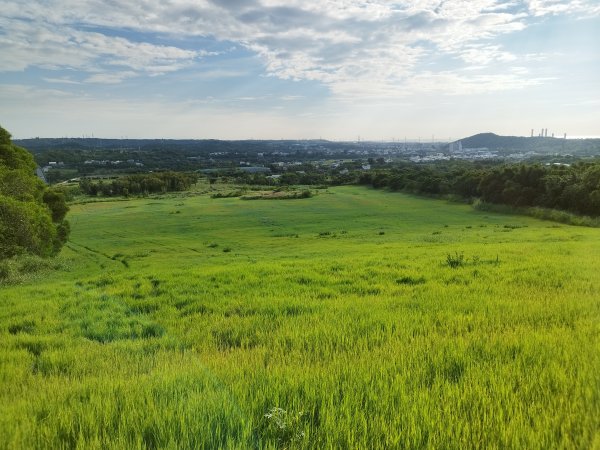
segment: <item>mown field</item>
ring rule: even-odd
[[[0,286],[0,448],[242,448],[492,448],[567,449],[600,448],[600,230],[475,211],[472,207],[353,187],[339,187],[305,199],[265,201],[183,195],[74,205],[69,214],[73,234],[56,264],[19,284]]]

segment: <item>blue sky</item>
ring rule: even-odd
[[[17,138],[77,136],[114,137],[255,139],[304,138],[393,140],[421,138],[447,140],[487,131],[511,135],[529,135],[531,128],[572,136],[600,136],[600,3],[596,0],[421,0],[407,1],[385,0],[134,0],[123,2],[116,0],[4,0],[0,1],[0,124]]]

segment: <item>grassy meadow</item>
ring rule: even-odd
[[[600,449],[600,230],[474,210],[469,206],[356,187],[341,187],[322,191],[313,198],[265,201],[188,194],[72,205],[70,217],[72,236],[55,264],[16,284],[0,285],[0,449],[58,448],[129,449],[156,448],[405,448]]]

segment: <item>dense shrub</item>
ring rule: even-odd
[[[105,196],[116,196],[143,195],[155,193],[161,193],[188,190],[197,180],[197,175],[167,171],[145,174],[138,174],[125,176],[109,182],[102,180],[95,182],[89,179],[85,178],[80,181],[80,189],[84,194],[94,196],[100,195]]]
[[[581,162],[571,166],[559,165],[522,164],[481,166],[476,164],[438,164],[424,165],[406,164],[394,169],[374,171],[360,175],[359,183],[376,187],[428,195],[460,197],[466,199],[479,198],[485,204],[506,205],[512,208],[529,208],[534,207],[566,211],[576,214],[596,217],[600,215],[600,162]]]
[[[446,259],[446,263],[449,267],[453,268],[457,268],[465,264],[465,258],[463,253],[454,252],[456,253],[454,255],[450,254],[447,255]]]
[[[68,209],[63,194],[47,187],[35,174],[36,165],[32,156],[26,150],[12,144],[9,133],[0,126],[0,259],[10,258],[15,255],[26,253],[42,256],[48,256],[57,253],[68,238],[69,226],[64,219]]]

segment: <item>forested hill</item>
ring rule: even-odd
[[[146,152],[170,150],[193,154],[226,151],[232,152],[239,151],[259,151],[272,150],[279,151],[293,147],[317,147],[328,141],[318,140],[303,140],[299,141],[291,140],[237,140],[233,141],[209,139],[116,139],[94,138],[32,138],[26,139],[14,140],[15,144],[23,147],[34,154],[49,151],[60,151],[64,150],[77,151],[100,151],[104,150],[141,151]]]
[[[600,139],[568,139],[552,137],[537,137],[502,136],[492,133],[481,133],[455,141],[455,145],[460,141],[463,149],[482,148],[486,148],[490,150],[514,152],[525,152],[532,151],[538,153],[566,153],[582,155],[586,155],[597,154],[600,150]]]

